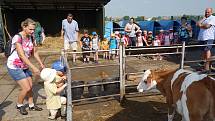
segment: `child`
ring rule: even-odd
[[[171,45],[175,44],[174,36],[172,27],[170,30],[169,28],[169,33],[170,43]]]
[[[118,32],[120,31],[115,31],[115,37],[117,41],[117,48],[116,49],[119,49],[119,45],[121,37],[120,33]],[[117,50],[116,53],[117,57],[119,55],[119,51]]]
[[[107,35],[104,35],[104,38],[102,42],[101,43],[101,49],[104,50],[108,50],[109,48],[109,42],[107,38]],[[103,59],[108,59],[108,52],[104,52],[103,55]]]
[[[125,32],[123,32],[121,33],[122,37],[122,41],[124,42],[124,46],[127,47],[129,42],[129,38],[127,36]]]
[[[92,40],[91,39],[88,34],[88,30],[84,30],[84,36],[81,38],[80,43],[80,47],[82,48],[83,54],[83,63],[89,63],[90,59],[90,53],[86,51],[90,51],[91,49]]]
[[[142,47],[143,45],[143,41],[142,32],[143,31],[139,30],[137,32],[137,41],[136,46],[138,47]]]
[[[149,31],[148,33],[147,40],[148,45],[151,46],[154,39],[152,32],[153,31]]]
[[[66,99],[65,97],[61,97],[60,94],[64,89],[67,85],[67,83],[63,84],[62,86],[58,87],[56,83],[61,82],[66,78],[61,77],[58,75],[56,70],[54,69],[48,68],[44,68],[41,72],[40,77],[44,80],[44,84],[45,92],[47,96],[46,101],[47,109],[49,110],[50,116],[47,118],[53,120],[57,118],[57,114],[59,109],[61,109],[61,104],[66,104]]]
[[[99,45],[100,41],[100,40],[96,32],[92,32],[92,37],[93,35],[92,40],[92,50],[96,52],[93,52],[94,60],[95,63],[98,64],[98,51],[100,44]]]
[[[115,37],[115,34],[111,34],[110,42],[108,43],[110,43],[109,50],[109,59],[112,59],[110,58],[115,59],[116,50],[113,50],[117,48],[117,41]]]
[[[146,30],[143,31],[143,36],[142,36],[144,41],[143,45],[145,46],[149,46],[149,44],[147,42],[148,35]]]
[[[166,46],[170,46],[170,36],[168,31],[165,31],[164,34],[164,45]]]
[[[153,46],[161,46],[161,41],[159,40],[159,36],[157,35],[156,34],[155,39],[153,42]],[[154,56],[153,60],[154,59],[155,60],[162,60],[162,56],[158,55],[159,56]]]

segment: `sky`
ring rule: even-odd
[[[215,0],[111,0],[105,7],[105,16],[111,17],[109,16],[116,17],[122,17],[127,15],[131,17],[142,16],[150,17],[161,16],[170,16],[185,15],[183,14],[190,15],[204,15],[204,12],[205,8],[210,7],[214,9],[214,13],[215,11]]]

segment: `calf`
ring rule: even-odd
[[[215,121],[215,107],[214,103],[215,99],[215,83],[214,79],[204,74],[201,74],[195,73],[191,71],[181,69],[177,70],[173,69],[174,70],[155,70],[151,71],[149,70],[145,71],[144,75],[141,82],[139,84],[137,88],[140,91],[146,91],[156,87],[161,93],[163,95],[166,97],[166,101],[168,105],[168,121],[172,121],[173,120],[175,109],[182,117],[182,121],[204,121],[211,120]]]

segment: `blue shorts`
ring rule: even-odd
[[[30,77],[32,77],[32,72],[28,69],[23,69],[25,70],[21,69],[12,69],[8,68],[8,72],[11,77],[13,78],[13,80],[17,81]]]
[[[199,44],[204,45],[206,45],[208,46],[204,46],[200,48],[204,51],[206,51],[211,50],[212,46],[213,45],[208,45],[206,44],[213,44],[214,40],[206,40],[204,41],[199,41]]]

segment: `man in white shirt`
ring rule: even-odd
[[[136,46],[136,35],[137,31],[141,30],[139,29],[141,28],[134,23],[134,18],[131,18],[129,23],[127,23],[124,30],[126,31],[124,32],[127,32],[129,37],[129,41],[132,42],[128,44],[131,44],[131,46]]]
[[[74,52],[77,50],[77,46],[78,34],[79,29],[78,27],[78,23],[74,20],[73,19],[73,15],[69,13],[67,16],[67,19],[64,19],[62,22],[61,38],[64,39],[64,49],[67,50],[71,47]],[[73,62],[77,61],[76,60],[76,54],[73,54]]]
[[[212,12],[212,8],[206,8],[205,13],[205,17],[201,20],[197,22],[197,25],[200,29],[198,37],[199,42],[202,44],[206,45],[203,49],[203,53],[202,55],[203,59],[207,61],[211,56],[211,52],[210,50],[212,47],[212,45],[208,45],[206,44],[213,44],[213,42],[215,38],[215,16],[212,15],[213,11]],[[210,62],[206,62],[204,66],[204,69],[207,71],[209,71],[210,66]]]

